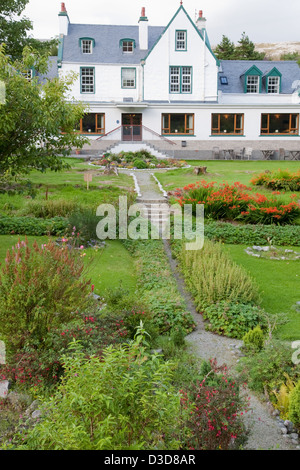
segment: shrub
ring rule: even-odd
[[[54,235],[60,236],[64,234],[66,230],[68,224],[66,219],[61,217],[56,217],[52,219],[43,220],[38,218],[28,217],[0,217],[0,235],[7,235],[12,234],[33,236]]]
[[[191,433],[187,444],[189,449],[204,450],[226,450],[238,447],[245,440],[246,434],[245,426],[242,419],[243,414],[248,412],[248,407],[246,397],[242,398],[239,395],[239,387],[235,380],[229,377],[226,368],[217,368],[213,361],[209,364],[204,362],[202,366],[202,371],[206,370],[206,375],[202,380],[191,386],[188,392],[181,391],[182,395],[181,401],[183,406],[189,408],[192,402],[194,406],[188,421],[188,427]]]
[[[76,320],[66,324],[55,327],[45,334],[42,343],[33,341],[23,349],[16,352],[13,356],[9,358],[8,364],[2,367],[2,372],[0,375],[1,380],[9,380],[19,388],[31,388],[35,393],[39,393],[58,383],[63,373],[63,367],[61,356],[67,352],[70,342],[74,340],[80,341],[84,353],[87,357],[93,355],[101,357],[104,349],[111,344],[115,345],[122,342],[127,339],[128,333],[120,316],[111,314],[106,317],[96,315],[93,313],[87,313],[81,314],[77,311]]]
[[[50,219],[58,216],[63,217],[67,217],[74,211],[78,208],[78,203],[62,199],[62,200],[35,201],[31,201],[27,204],[25,209],[22,211],[24,215],[30,215],[39,218]]]
[[[263,348],[265,340],[264,334],[262,330],[258,324],[256,327],[250,330],[244,335],[243,340],[244,344],[246,348],[252,350],[259,351]]]
[[[180,398],[171,383],[172,377],[172,365],[167,362],[162,362],[158,356],[145,354],[144,338],[141,332],[130,345],[106,349],[101,360],[97,357],[85,358],[75,343],[76,353],[64,356],[64,378],[53,398],[44,404],[44,416],[33,429],[19,434],[9,447],[14,449],[67,450],[140,450],[144,449],[151,450],[177,449],[181,446],[179,438],[181,423]]]
[[[249,387],[254,390],[262,393],[267,390],[270,392],[275,389],[279,389],[282,384],[285,383],[285,372],[294,381],[300,378],[299,368],[292,362],[291,346],[273,340],[260,351],[255,354],[251,353],[242,359],[238,366],[239,371],[243,380],[247,381]]]
[[[133,161],[133,165],[138,169],[145,169],[147,168],[147,164],[146,162],[142,160],[137,159]]]
[[[90,282],[83,279],[83,261],[75,250],[70,250],[65,246],[60,248],[52,242],[40,246],[35,242],[30,249],[26,240],[19,243],[7,252],[5,263],[0,272],[0,334],[6,341],[10,350],[21,349],[28,340],[36,340],[40,341],[51,328],[56,327],[75,318],[75,308],[82,308],[87,305],[91,291]]]
[[[296,426],[300,428],[300,380],[299,380],[295,388],[291,391],[290,396],[289,414],[289,418]]]
[[[68,219],[68,234],[71,235],[74,231],[74,227],[77,234],[78,232],[80,237],[77,237],[77,244],[85,244],[97,240],[97,235],[96,231],[97,225],[100,221],[100,217],[96,215],[96,210],[86,208],[82,208],[73,212],[72,212]]]
[[[257,307],[250,304],[245,304],[222,301],[207,307],[203,310],[203,318],[209,321],[208,329],[216,333],[224,335],[229,337],[241,339],[247,332],[263,321],[260,309]]]
[[[282,170],[278,170],[273,172],[267,173],[261,173],[257,176],[251,179],[251,184],[259,186],[263,186],[269,189],[277,190],[292,191],[300,191],[300,171],[295,172],[293,173],[288,170]]]
[[[230,257],[223,251],[221,245],[206,240],[202,250],[192,251],[185,250],[184,246],[179,256],[182,270],[188,287],[193,295],[198,311],[203,311],[207,306],[221,301],[236,302],[243,304],[250,304],[259,302],[258,288],[245,270],[232,261]]]

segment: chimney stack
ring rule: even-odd
[[[145,7],[142,7],[141,14],[141,16],[139,20],[139,46],[141,50],[148,50],[148,19],[146,16]]]
[[[68,33],[68,27],[70,22],[66,8],[65,3],[62,2],[61,5],[61,10],[59,14],[59,35],[67,35]]]
[[[203,17],[203,12],[201,9],[199,12],[199,16],[196,22],[196,24],[199,30],[201,31],[205,29],[206,29],[206,18]]]

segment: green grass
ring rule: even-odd
[[[224,249],[228,252],[234,261],[246,269],[258,284],[260,289],[262,300],[261,306],[269,313],[286,313],[289,319],[288,323],[279,327],[276,334],[280,339],[287,340],[300,340],[300,314],[295,311],[293,307],[300,298],[300,261],[289,261],[267,260],[249,256],[245,252],[246,245],[224,245]],[[299,251],[296,247],[294,251]]]
[[[126,195],[128,190],[133,190],[134,186],[133,178],[124,174],[114,175],[105,175],[98,169],[92,167],[86,163],[73,159],[66,159],[71,166],[70,169],[59,172],[55,172],[47,171],[44,173],[33,171],[24,178],[30,180],[37,192],[34,200],[40,202],[45,202],[47,197],[50,200],[62,200],[75,202],[75,204],[89,206],[95,208],[99,205],[105,203],[116,203],[120,195]],[[17,195],[0,194],[0,201],[1,213],[7,215],[22,215],[28,204],[33,199],[26,194]],[[88,171],[93,174],[93,181],[90,183],[88,191],[86,182],[84,182],[84,173]]]
[[[95,293],[99,295],[104,295],[106,289],[114,289],[119,287],[121,282],[123,287],[131,291],[135,291],[137,280],[136,270],[134,260],[124,246],[118,241],[112,240],[107,242],[106,247],[102,250],[96,251],[91,248],[84,250],[85,255],[84,260],[87,267],[86,276],[91,279],[91,283],[95,285]],[[14,246],[19,240],[25,240],[24,236],[7,235],[9,236],[0,236],[0,265],[4,262],[7,250]],[[31,246],[35,240],[40,244],[47,243],[49,237],[34,237],[30,236],[26,238]]]
[[[297,171],[299,168],[299,162],[285,161],[219,161],[214,160],[198,161],[187,161],[192,167],[199,166],[207,166],[207,174],[203,175],[197,175],[193,174],[193,168],[173,170],[164,173],[156,172],[156,176],[163,186],[165,190],[170,191],[177,188],[181,188],[190,183],[194,183],[203,179],[207,181],[215,181],[219,183],[227,182],[231,184],[237,181],[250,186],[250,181],[253,177],[266,170],[274,171],[280,169],[287,169],[291,171]],[[270,195],[272,191],[255,186],[252,191]],[[287,192],[282,197],[289,202],[289,197],[293,192]]]

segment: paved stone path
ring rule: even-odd
[[[218,365],[225,364],[230,369],[232,374],[236,374],[235,368],[236,364],[239,359],[232,352],[234,345],[239,345],[243,342],[214,334],[205,330],[204,322],[201,315],[197,313],[192,299],[185,287],[184,281],[177,267],[177,262],[173,259],[168,241],[163,240],[166,252],[175,278],[180,292],[186,302],[187,308],[192,315],[196,324],[196,330],[186,337],[190,351],[202,359],[216,358]],[[250,410],[245,416],[245,422],[249,431],[249,437],[247,443],[244,448],[248,450],[291,450],[296,448],[288,440],[283,437],[280,430],[276,419],[270,413],[266,404],[251,392],[247,389],[247,394],[250,398]],[[162,195],[155,181],[149,172],[137,172],[136,174],[141,193],[139,200],[144,202],[147,200],[158,201],[165,200]]]

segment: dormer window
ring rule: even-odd
[[[247,76],[247,85],[246,92],[249,93],[259,93],[259,76],[252,75],[248,75],[250,76]]]
[[[91,54],[93,53],[93,49],[95,45],[95,42],[93,38],[80,38],[79,43],[83,54]]]
[[[126,38],[128,39],[122,39],[120,42],[120,47],[122,48],[122,52],[126,54],[129,53],[133,53],[135,46],[136,48],[135,40]]]
[[[254,65],[249,69],[245,72],[245,73],[241,75],[241,79],[244,80],[244,92],[247,93],[252,94],[256,94],[261,92],[262,84],[262,72]]]
[[[264,76],[265,80],[266,92],[269,94],[279,94],[281,90],[281,74],[275,66],[271,71]]]

